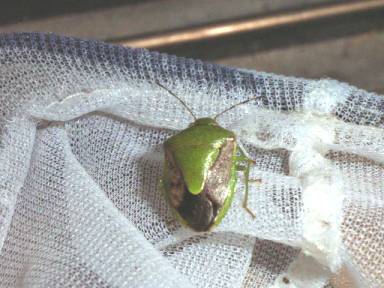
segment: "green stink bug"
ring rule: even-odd
[[[243,171],[245,179],[245,194],[243,204],[244,209],[253,217],[255,217],[251,210],[247,207],[250,164],[254,163],[237,144],[235,133],[220,126],[216,121],[217,117],[235,107],[261,97],[255,97],[234,105],[218,114],[213,118],[197,118],[186,104],[176,95],[159,83],[156,83],[180,101],[193,117],[195,121],[186,129],[166,140],[164,144],[165,160],[164,172],[162,180],[162,187],[166,198],[178,220],[182,223],[197,231],[207,231],[219,224],[228,211],[234,196],[237,179],[237,171]]]

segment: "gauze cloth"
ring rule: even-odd
[[[47,34],[30,33],[0,35],[0,160],[0,287],[9,287],[301,287],[384,287],[384,132],[384,97],[329,79],[307,80],[227,67],[143,50]],[[180,225],[171,212],[160,189],[164,160],[162,143],[168,138],[189,126],[193,118],[177,99],[155,83],[160,83],[184,100],[197,117],[212,117],[230,106],[253,97],[260,97],[235,108],[217,118],[220,125],[235,132],[239,143],[255,162],[249,176],[262,182],[251,182],[248,205],[257,216],[254,220],[242,207],[244,192],[244,178],[240,172],[233,203],[222,223],[209,233],[198,233]]]

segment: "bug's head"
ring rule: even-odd
[[[202,118],[198,119],[194,122],[189,125],[189,127],[194,126],[204,125],[205,126],[218,126],[218,124],[214,119],[210,118],[206,117],[208,118]]]

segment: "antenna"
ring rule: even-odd
[[[192,111],[181,98],[180,98],[167,88],[165,87],[157,81],[155,81],[156,84],[165,90],[171,95],[173,96],[181,102],[182,104],[192,116],[195,119],[193,120],[197,120],[197,118]]]
[[[247,103],[251,101],[262,97],[263,96],[256,96],[258,97],[253,97],[239,103],[235,104],[228,108],[216,115],[213,119],[215,120],[220,116],[232,109],[240,105]]]

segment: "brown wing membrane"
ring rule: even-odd
[[[169,199],[171,205],[189,225],[192,228],[197,231],[207,231],[212,225],[229,192],[228,184],[230,179],[231,173],[232,157],[235,146],[235,140],[230,137],[221,149],[218,158],[209,170],[206,182],[203,190],[199,195],[194,195],[189,192],[183,180],[182,174],[175,162],[171,152],[167,151],[165,155],[168,164],[169,174]]]
[[[232,158],[235,146],[235,141],[231,137],[222,147],[219,155],[213,166],[209,170],[207,179],[204,188],[205,193],[206,193],[208,198],[214,203],[221,208],[227,198],[229,192],[228,185],[231,175]]]
[[[171,206],[175,209],[178,210],[183,200],[185,192],[185,184],[182,178],[182,175],[175,162],[174,158],[172,154],[169,150],[165,149],[165,159],[168,167],[169,187],[169,191],[167,191],[169,194],[169,201]]]

